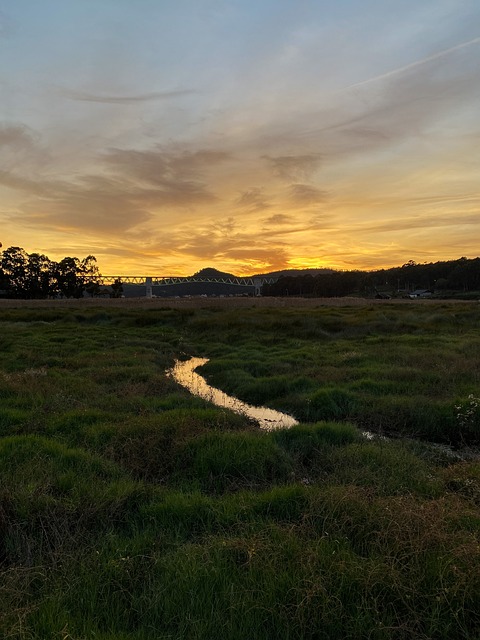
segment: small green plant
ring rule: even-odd
[[[462,401],[455,405],[456,415],[456,421],[460,431],[460,438],[462,441],[477,442],[480,436],[480,399],[473,394],[469,394],[466,400]]]

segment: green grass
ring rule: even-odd
[[[463,461],[429,443],[477,446],[480,440],[480,415],[469,396],[480,396],[480,310],[472,304],[434,304],[296,309],[193,310],[80,307],[2,310],[0,317],[2,356],[0,367],[0,636],[17,640],[147,640],[191,638],[201,640],[285,639],[477,640],[480,633],[480,463]],[[302,423],[288,430],[261,432],[246,419],[191,396],[164,373],[184,353],[211,358],[201,372],[216,386],[242,399],[293,413]],[[365,429],[395,437],[368,441],[361,433]]]

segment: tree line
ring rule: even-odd
[[[58,262],[50,260],[46,255],[35,253],[28,254],[22,247],[11,247],[0,252],[0,290],[3,296],[10,298],[39,299],[63,297],[68,298],[81,298],[86,294],[92,296],[103,294],[118,298],[122,293],[122,283],[117,281],[107,289],[102,288],[102,279],[94,255],[89,255],[81,260],[76,257],[66,257]]]
[[[337,271],[315,275],[291,276],[283,276],[275,283],[263,286],[262,295],[273,296],[339,297],[349,295],[364,295],[371,296],[387,294],[397,298],[419,289],[429,290],[441,296],[462,295],[466,297],[474,291],[480,296],[480,258],[468,259],[463,257],[456,260],[419,264],[411,260],[399,267],[378,270],[370,272],[356,270],[348,271]]]
[[[275,283],[262,286],[262,294],[268,296],[337,297],[351,295],[373,296],[387,293],[392,296],[401,296],[418,289],[426,289],[445,297],[453,294],[467,296],[475,291],[480,297],[480,258],[468,259],[463,257],[456,260],[420,264],[411,260],[399,267],[368,272],[356,270],[348,271],[335,271],[313,275],[282,276]],[[118,279],[106,289],[103,285],[102,279],[95,256],[89,255],[82,259],[75,257],[66,257],[57,262],[51,260],[45,255],[37,253],[28,254],[22,247],[11,247],[0,252],[0,292],[4,297],[30,299],[53,298],[80,298],[85,295],[119,297],[123,294],[123,283]]]

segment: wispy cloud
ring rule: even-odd
[[[269,264],[273,269],[290,262],[378,265],[401,257],[419,259],[437,247],[440,253],[451,242],[477,252],[478,160],[480,96],[479,31],[480,5],[474,1],[410,2],[316,3],[278,3],[274,17],[250,3],[212,3],[218,10],[206,10],[193,0],[166,8],[153,1],[140,12],[130,3],[99,3],[93,23],[79,3],[63,3],[59,13],[56,0],[39,3],[10,2],[7,15],[0,13],[2,52],[1,87],[5,88],[0,129],[0,178],[2,243],[9,237],[30,251],[51,246],[91,247],[111,265],[117,255],[116,264],[171,265],[178,269],[211,261],[237,272],[236,265]]]
[[[35,142],[35,135],[29,128],[24,125],[18,124],[4,124],[0,126],[0,147],[7,147],[11,149],[23,149],[32,147]]]
[[[180,90],[175,90],[160,92],[155,92],[133,95],[105,95],[63,88],[56,90],[64,97],[71,100],[111,104],[124,104],[139,103],[160,100],[166,100],[195,93],[195,91],[186,89]]]
[[[270,216],[262,221],[262,223],[269,226],[286,225],[290,225],[295,222],[292,216],[284,214],[275,214]]]
[[[41,200],[29,201],[24,204],[22,215],[15,214],[15,220],[29,226],[44,227],[60,230],[83,230],[91,234],[106,233],[113,237],[150,219],[149,205],[154,201],[155,194],[104,176],[87,176],[75,183],[65,183],[56,186],[54,193],[48,193]]]
[[[292,203],[300,206],[321,203],[325,202],[328,198],[328,192],[311,185],[298,183],[290,185],[289,190],[289,198]]]
[[[45,196],[49,194],[53,195],[54,191],[51,185],[42,181],[33,180],[22,176],[16,175],[10,171],[4,171],[0,170],[0,185],[3,185],[11,189],[14,189],[23,193],[41,196]]]
[[[201,178],[203,173],[216,164],[220,164],[228,160],[229,156],[223,152],[208,150],[199,150],[195,152],[169,152],[154,150],[111,149],[101,156],[100,172],[76,177],[73,181],[56,181],[27,178],[18,172],[0,172],[0,183],[29,195],[41,196],[41,200],[28,201],[22,205],[22,215],[17,215],[17,221],[25,224],[56,229],[70,230],[77,229],[88,230],[92,233],[109,231],[114,236],[152,220],[156,212],[163,209],[188,208],[215,202],[218,198]],[[10,132],[6,140],[17,140],[19,132]]]
[[[271,167],[275,175],[284,180],[289,181],[302,181],[310,178],[320,166],[322,158],[320,154],[307,154],[303,155],[269,156],[264,156]]]
[[[166,251],[172,255],[188,257],[192,261],[228,264],[233,271],[238,272],[240,263],[242,272],[253,272],[264,269],[276,269],[283,268],[287,265],[290,258],[288,246],[281,239],[275,240],[268,229],[247,228],[242,219],[238,220],[231,217],[218,221],[213,220],[199,224],[196,230],[183,225],[174,229],[167,230],[153,245],[160,247],[164,256]]]
[[[236,201],[237,205],[249,211],[261,211],[269,208],[273,205],[268,200],[265,194],[265,188],[253,187],[244,191]]]
[[[379,82],[418,68],[429,63],[471,46],[480,44],[480,37],[474,38],[443,50],[431,55],[415,61],[406,65],[356,83],[346,86],[344,90],[365,86],[372,83]]]
[[[111,149],[104,156],[104,161],[113,170],[128,176],[132,176],[151,185],[158,186],[177,193],[183,189],[187,192],[194,190],[204,191],[205,187],[201,182],[202,176],[210,170],[213,165],[221,164],[229,159],[229,155],[223,151],[201,150],[185,152],[166,151],[161,149],[149,150]]]
[[[419,216],[406,216],[373,224],[358,224],[356,231],[367,232],[367,233],[374,232],[378,233],[387,232],[403,231],[411,229],[424,229],[432,231],[442,227],[459,227],[465,225],[471,225],[476,226],[480,229],[480,217],[477,211],[475,212],[456,215],[451,212],[444,214],[434,214]]]
[[[450,139],[449,144],[457,139],[464,126],[473,136],[477,133],[470,123],[460,124],[460,114],[466,107],[470,122],[480,96],[480,68],[471,53],[480,43],[480,38],[475,38],[391,71],[348,86],[344,90],[331,94],[320,108],[303,111],[302,118],[290,117],[265,125],[262,141],[273,141],[277,146],[282,144],[297,148],[319,149],[317,154],[270,155],[265,156],[277,177],[293,182],[316,183],[315,178],[335,163],[341,163],[360,155],[372,161],[376,153],[395,148],[407,141],[415,140],[418,146],[427,137],[433,140]],[[450,132],[448,121],[457,123],[455,133]],[[401,154],[399,168],[405,161]]]
[[[205,237],[199,236],[182,249],[188,255],[192,258],[208,261],[212,263],[220,263],[241,264],[244,271],[248,266],[251,270],[262,269],[276,269],[285,268],[288,264],[290,256],[286,248],[272,245],[266,246],[249,238],[248,243],[229,243],[219,240],[213,244],[210,242],[205,242]]]

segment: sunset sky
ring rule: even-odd
[[[129,275],[188,275],[208,266],[242,275],[287,268],[323,267],[367,269],[480,255],[480,0],[0,0],[0,240],[4,247],[17,246],[55,258],[95,255],[102,273]]]

